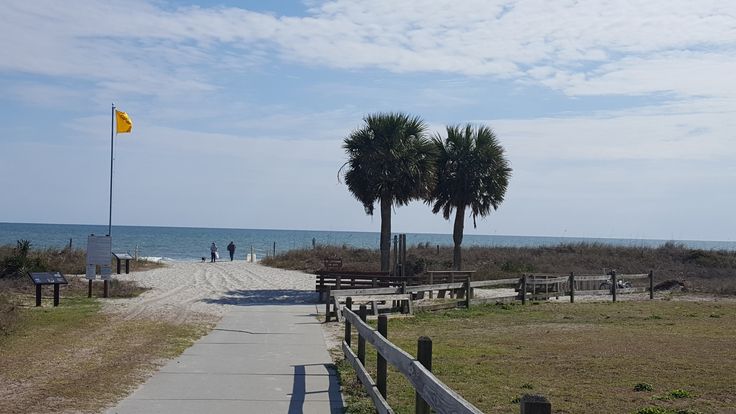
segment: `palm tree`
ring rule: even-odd
[[[469,124],[464,127],[456,126],[448,126],[446,140],[438,134],[433,139],[437,152],[437,183],[429,202],[433,207],[433,213],[437,213],[441,210],[445,219],[449,220],[452,211],[456,209],[453,233],[454,248],[453,257],[453,268],[461,271],[461,247],[466,209],[470,208],[474,226],[477,227],[476,216],[486,217],[493,210],[497,209],[504,199],[512,169],[504,155],[504,150],[491,129],[485,126],[474,127]]]
[[[363,127],[352,132],[344,141],[343,147],[348,155],[348,160],[341,169],[347,166],[344,178],[349,190],[357,200],[363,204],[366,214],[373,215],[375,201],[380,203],[381,227],[380,245],[381,259],[381,271],[389,271],[390,261],[391,213],[392,207],[406,205],[412,200],[428,198],[434,179],[434,147],[431,141],[425,137],[426,124],[418,117],[411,117],[403,113],[377,113],[365,117]]]

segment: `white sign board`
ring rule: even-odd
[[[90,235],[88,237],[87,252],[87,258],[86,262],[88,265],[93,264],[102,266],[111,264],[112,256],[112,241],[110,236],[98,236]]]
[[[111,280],[112,271],[111,264],[109,263],[101,266],[101,279],[104,280]]]
[[[88,264],[86,267],[86,278],[90,280],[94,280],[96,277],[96,265],[92,264]]]

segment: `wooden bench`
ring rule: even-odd
[[[316,273],[316,279],[315,290],[320,293],[320,300],[324,302],[328,300],[330,295],[328,292],[336,290],[347,289],[373,288],[390,287],[399,287],[406,283],[407,285],[416,284],[420,279],[417,277],[403,277],[390,275],[389,272],[368,272],[346,271],[342,270],[336,271],[321,270]]]

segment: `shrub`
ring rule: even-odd
[[[638,392],[647,391],[653,391],[653,386],[647,383],[638,383],[634,386],[634,390]]]
[[[680,389],[676,389],[669,392],[668,395],[672,398],[678,399],[687,398],[691,398],[693,394],[688,391]]]

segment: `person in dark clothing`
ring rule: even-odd
[[[233,261],[236,247],[233,242],[232,240],[228,245],[227,248],[228,251],[230,256],[231,261]]]
[[[217,258],[218,254],[218,249],[215,243],[213,241],[210,248],[211,252],[211,262],[215,262]]]

